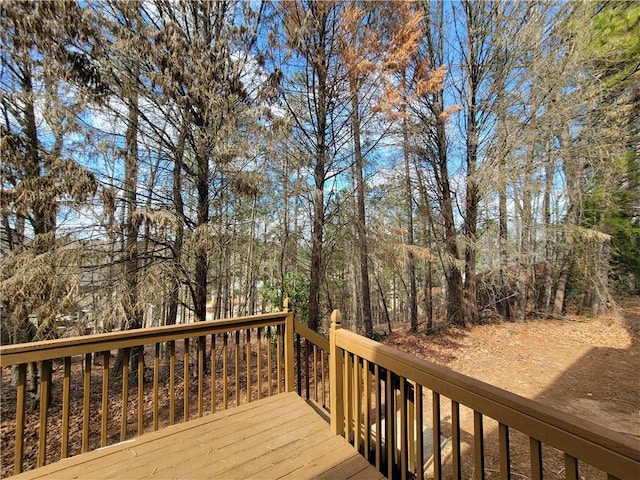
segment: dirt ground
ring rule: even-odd
[[[536,319],[521,324],[507,323],[478,325],[469,329],[457,328],[446,328],[434,334],[409,335],[406,330],[399,329],[387,337],[385,343],[420,357],[571,414],[591,421],[640,440],[640,297],[621,299],[618,313],[599,318],[569,317],[561,319]],[[462,432],[473,432],[473,416],[471,411],[462,413]],[[562,462],[549,466],[550,478],[563,478]],[[529,478],[525,457],[522,473],[518,473],[518,462],[513,459],[515,478]],[[587,479],[600,477],[586,469],[581,477]],[[522,453],[523,458],[528,455],[528,443],[522,442]],[[518,441],[512,441],[512,454],[518,450]]]

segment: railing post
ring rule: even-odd
[[[283,306],[283,311],[288,313],[285,320],[284,348],[285,360],[285,392],[293,392],[295,388],[294,385],[294,314],[290,300],[288,297],[284,299]]]
[[[343,390],[344,386],[343,381],[344,362],[343,357],[342,350],[337,347],[336,340],[337,330],[341,328],[341,312],[337,309],[332,312],[331,318],[330,337],[329,335],[330,345],[329,371],[330,391],[330,404],[331,426],[332,432],[337,435],[344,435],[344,417]]]

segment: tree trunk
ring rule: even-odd
[[[366,225],[365,197],[363,176],[364,162],[361,146],[358,89],[355,80],[351,74],[350,80],[352,112],[352,120],[351,124],[354,144],[357,202],[357,232],[359,252],[360,280],[360,294],[362,318],[362,322],[365,336],[371,337],[373,333],[373,325],[371,315],[370,284],[369,279],[369,261]]]

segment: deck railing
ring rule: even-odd
[[[13,417],[15,422],[6,422],[2,434],[3,477],[30,468],[127,439],[137,435],[198,416],[285,391],[294,391],[294,315],[286,299],[284,310],[276,313],[61,339],[0,347],[0,365],[2,372],[3,420]],[[36,388],[32,391],[27,388],[28,366],[37,378]],[[13,468],[5,461],[13,450]],[[15,404],[15,413],[7,406]],[[82,445],[74,450],[71,445]]]
[[[433,478],[467,478],[484,479],[487,474],[485,444],[489,419],[497,422],[499,478],[508,480],[512,475],[510,438],[520,432],[528,437],[530,472],[521,476],[533,479],[543,479],[543,449],[550,455],[562,455],[565,479],[600,478],[594,469],[604,472],[608,480],[640,478],[640,442],[618,433],[572,416],[412,356],[340,328],[340,312],[334,311],[331,321],[330,340],[331,425],[334,432],[343,436],[388,478],[423,478],[426,463]],[[461,432],[461,407],[472,410],[473,432]],[[446,429],[450,437],[447,467],[451,470],[443,472],[443,440],[444,420],[449,420]],[[431,459],[425,458],[424,441],[432,444]],[[446,396],[450,401],[445,419],[442,414]],[[463,443],[470,444],[470,453],[461,451]],[[430,409],[423,400],[431,396]],[[463,464],[463,455],[472,461]],[[429,439],[423,435],[429,431]]]
[[[329,343],[328,339],[295,320],[295,344],[294,349],[296,353],[296,390],[299,395],[315,406],[318,411],[328,417],[330,411],[329,396],[330,389],[329,374]]]
[[[330,421],[333,432],[342,435],[387,478],[425,478],[425,469],[432,478],[483,478],[496,463],[500,478],[512,478],[512,440],[526,435],[530,479],[542,479],[547,458],[559,454],[566,479],[591,478],[595,468],[611,479],[640,479],[640,443],[623,435],[560,412],[341,329],[339,311],[333,311],[329,340],[295,321],[287,300],[283,312],[221,320],[120,332],[1,347],[3,419],[16,418],[3,424],[2,438],[3,476],[124,440],[151,430],[285,391],[296,391]],[[27,387],[27,369],[34,364],[39,372],[37,398]],[[470,412],[474,431],[464,432],[462,417]],[[489,426],[496,423],[496,453],[491,449]],[[7,452],[13,452],[12,466],[5,463]],[[11,387],[11,373],[15,373],[16,387]]]

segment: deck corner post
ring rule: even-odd
[[[295,391],[294,382],[294,312],[292,308],[290,299],[288,297],[284,299],[283,306],[283,311],[288,313],[285,319],[285,338],[284,342],[285,358],[285,392],[291,392]]]
[[[329,362],[330,400],[331,430],[336,435],[344,435],[344,426],[343,381],[344,362],[342,349],[338,348],[336,340],[338,331],[341,327],[341,312],[337,309],[332,312],[330,332],[329,338],[330,342]]]

